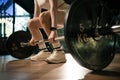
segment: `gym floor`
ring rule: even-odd
[[[29,59],[19,60],[14,58],[9,55],[4,56],[0,56],[0,80],[120,80],[120,54],[116,54],[113,61],[112,60],[111,64],[101,71],[97,72],[92,71],[85,68],[79,65],[72,57],[69,53],[66,53],[67,61],[66,63],[56,64],[48,64],[44,61],[37,61],[39,62],[30,61]]]

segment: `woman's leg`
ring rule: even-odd
[[[39,17],[31,19],[28,21],[28,28],[32,36],[31,41],[30,39],[30,44],[33,46],[35,46],[35,42],[41,40],[43,40],[43,37],[39,29],[40,29],[41,25],[39,21]],[[40,48],[45,48],[46,47],[44,43],[38,46],[42,47]]]
[[[53,43],[52,44],[54,48],[53,54],[49,57],[47,58],[47,62],[52,63],[57,63],[66,62],[65,53],[61,47],[60,41],[57,41]],[[43,28],[47,35],[48,36],[49,36],[51,31],[50,32],[51,23],[51,19],[49,11],[43,13],[39,16],[40,22]],[[57,32],[56,31],[56,33],[57,33]],[[57,38],[57,35],[56,36]]]
[[[39,29],[41,25],[39,21],[39,18],[36,18],[29,20],[28,24],[28,28],[32,36],[31,41],[30,39],[30,44],[34,46],[35,45],[34,42],[36,41],[43,40],[43,37]],[[44,60],[48,57],[50,56],[51,52],[48,51],[46,47],[45,43],[38,45],[40,47],[41,51],[39,52],[37,52],[39,53],[34,56],[30,57],[31,60],[36,61],[40,60]]]

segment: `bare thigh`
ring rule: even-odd
[[[58,11],[57,14],[57,28],[63,28],[64,24],[65,12],[63,11]],[[39,20],[39,17],[37,17],[30,20],[32,26],[33,26],[37,27],[42,28],[41,24]],[[48,13],[47,11],[46,14],[50,15],[49,11]]]
[[[41,28],[41,23],[40,25],[39,17],[35,17],[37,18],[32,18],[30,21],[30,25],[36,27]]]

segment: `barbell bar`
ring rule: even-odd
[[[33,54],[36,53],[41,50],[38,46],[39,45],[44,42],[44,43],[48,43],[49,41],[45,39],[45,40],[36,41],[36,43],[35,41],[36,46],[31,46],[29,43],[29,42],[31,38],[31,36],[29,32],[24,31],[20,30],[22,31],[17,31],[11,34],[8,38],[6,44],[7,51],[11,54],[10,55],[18,59],[23,59],[27,58]],[[56,37],[55,40],[56,41],[60,40],[64,40],[64,36],[58,36],[60,37]],[[52,50],[52,45],[51,47],[50,42],[48,46],[47,44],[47,48],[50,48],[50,46]]]
[[[43,43],[50,42],[47,40],[39,40],[41,41],[37,41],[36,40],[35,45],[39,45]],[[20,45],[21,47],[30,46],[30,43],[29,42],[25,43],[26,42],[21,42]],[[64,40],[64,36],[59,36],[61,37],[57,37],[56,36],[55,41]]]

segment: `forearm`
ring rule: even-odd
[[[34,13],[33,18],[38,17],[40,13],[40,10],[36,1],[37,0],[34,0]]]
[[[57,25],[57,0],[53,0],[54,1],[50,3],[51,5],[50,9],[51,19],[51,27],[56,27]],[[52,1],[52,0],[51,0],[51,1]]]
[[[51,27],[56,27],[57,25],[57,20],[56,22],[57,18],[56,20],[57,17],[55,9],[54,10],[52,9],[50,10],[51,18]]]
[[[34,13],[33,18],[39,17],[39,14],[41,13]]]

